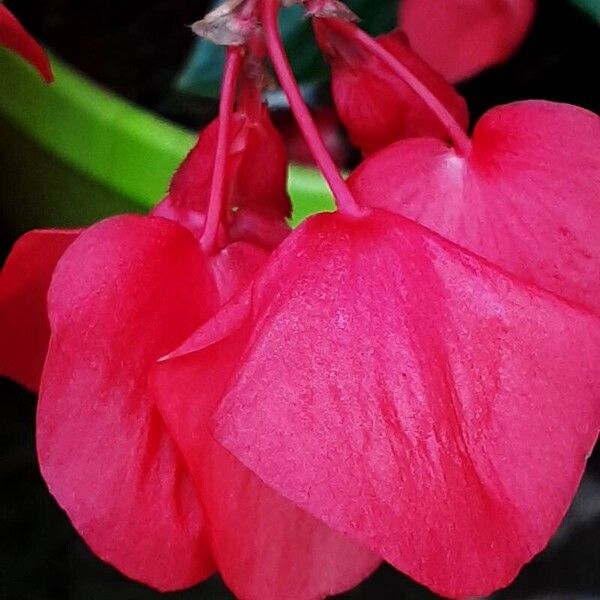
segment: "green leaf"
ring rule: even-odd
[[[600,0],[571,0],[571,2],[589,15],[600,25]]]
[[[302,84],[311,84],[325,81],[328,77],[328,70],[315,43],[309,21],[305,18],[303,8],[298,5],[282,11],[280,15],[280,27],[285,46],[296,76]],[[218,97],[224,59],[224,50],[204,40],[198,40],[195,45],[176,83],[177,90],[183,93],[213,98]],[[377,2],[370,0],[348,0],[347,5],[361,17],[363,28],[375,35],[389,31],[395,27],[397,0],[381,0]]]

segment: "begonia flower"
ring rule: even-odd
[[[0,47],[5,47],[19,55],[33,66],[47,83],[51,83],[53,80],[52,70],[47,55],[41,47],[27,31],[5,5],[0,3]]]
[[[210,258],[214,277],[219,277],[221,301],[226,301],[240,284],[234,281],[238,276],[247,279],[290,229],[285,220],[290,214],[290,204],[286,189],[287,166],[284,147],[280,136],[272,124],[260,97],[247,92],[233,114],[228,165],[227,210],[223,212],[223,225],[220,230],[221,251]],[[40,230],[27,233],[16,243],[0,274],[0,327],[3,333],[0,343],[0,375],[11,377],[33,391],[37,390],[49,337],[49,327],[46,312],[46,295],[55,266],[65,249],[79,234],[80,230]],[[204,230],[210,192],[219,124],[217,119],[200,133],[197,143],[174,175],[167,197],[152,210],[151,214],[175,221],[200,238]],[[259,168],[258,172],[251,166],[252,160]]]
[[[166,199],[148,216],[123,216],[110,218],[79,232],[36,232],[25,235],[16,245],[3,270],[0,282],[0,323],[8,325],[2,336],[3,355],[13,355],[5,371],[35,387],[50,331],[51,335],[40,388],[37,424],[37,444],[41,471],[50,489],[84,539],[98,555],[129,576],[162,590],[185,588],[211,575],[215,567],[207,541],[201,506],[186,465],[156,411],[147,389],[147,374],[153,362],[173,348],[243,287],[267,257],[272,244],[249,220],[236,236],[230,235],[233,208],[252,207],[255,192],[261,195],[262,207],[270,221],[281,220],[277,228],[270,223],[267,229],[285,233],[286,161],[277,155],[283,142],[269,146],[264,139],[277,134],[263,110],[252,126],[268,132],[258,143],[246,144],[253,136],[225,138],[225,144],[205,136],[178,173]],[[222,163],[221,198],[227,200],[227,210],[218,211],[213,243],[205,245],[207,186],[214,189],[217,182],[197,172],[215,166],[194,160],[194,153],[207,155],[207,144]],[[251,150],[256,158],[268,151],[272,185],[255,188],[238,184],[239,172],[228,172],[230,154],[243,164],[243,154]],[[31,342],[34,361],[27,361],[26,350],[15,356],[11,348]],[[18,341],[21,330],[27,331],[23,341]]]
[[[525,563],[546,546],[572,500],[600,428],[600,316],[512,274],[417,223],[392,212],[356,203],[326,155],[293,79],[276,27],[278,0],[265,0],[262,5],[265,33],[274,67],[310,145],[336,196],[339,212],[310,217],[278,247],[248,289],[157,365],[153,379],[160,411],[183,449],[195,460],[197,476],[207,487],[220,485],[211,458],[219,453],[247,477],[256,477],[292,503],[440,594],[454,598],[488,594],[510,582]],[[215,531],[227,538],[229,504],[222,508],[215,490],[212,502],[222,516]],[[208,424],[216,442],[196,447]],[[215,392],[205,384],[218,373]]]
[[[215,525],[214,511],[205,508],[211,497],[200,494],[190,458],[157,411],[147,378],[153,364],[199,326],[212,313],[245,285],[268,255],[267,248],[247,239],[232,239],[230,225],[253,198],[250,186],[243,202],[236,195],[241,186],[225,194],[229,202],[216,236],[217,253],[208,253],[202,241],[211,216],[200,169],[218,170],[219,150],[213,165],[195,159],[195,153],[207,155],[204,136],[175,179],[169,195],[149,217],[117,216],[85,229],[63,254],[54,271],[47,299],[51,336],[40,389],[37,423],[37,444],[41,471],[50,490],[94,552],[129,576],[161,590],[181,589],[205,578],[217,567],[226,581],[243,587],[243,597],[280,599],[283,588],[288,598],[318,597],[353,587],[379,565],[379,558],[302,511],[235,467],[226,467],[223,492],[249,482],[239,503],[224,506],[231,516],[230,535],[249,534],[261,517],[263,537],[257,537],[245,547],[247,563],[232,562],[232,544],[227,557],[215,549],[227,539],[208,536]],[[255,213],[283,220],[281,196],[285,197],[285,173],[273,179],[282,185],[259,189],[263,203]],[[251,148],[256,153],[273,151],[267,143]],[[271,153],[270,168],[287,165]],[[252,515],[239,512],[240,507],[250,509],[256,504]],[[239,142],[233,137],[226,143],[229,150]],[[268,210],[271,199],[276,209]]]
[[[332,93],[337,111],[349,134],[352,143],[365,153],[369,154],[401,138],[429,136],[447,139],[447,130],[415,91],[391,72],[377,59],[343,37],[328,24],[332,21],[315,17],[313,21],[317,41],[328,58],[332,68]],[[409,48],[405,35],[397,30],[379,37],[377,41],[409,69],[444,105],[462,127],[466,128],[468,124],[468,112],[465,100],[437,73],[433,70]]]
[[[412,48],[429,64],[452,83],[474,76],[484,69],[508,60],[525,38],[535,15],[536,0],[443,0],[401,0],[399,9],[398,26],[406,32]]]
[[[336,34],[389,69],[390,85],[404,78],[443,128],[440,137],[398,142],[374,154],[347,184],[340,175],[300,94],[278,33],[279,0],[231,1],[216,9],[199,30],[229,38],[219,119],[202,137],[177,174],[166,198],[147,216],[116,216],[59,240],[57,232],[48,233],[55,259],[38,257],[45,233],[19,242],[5,269],[18,284],[15,265],[34,251],[32,283],[35,310],[42,313],[46,288],[50,341],[41,380],[37,428],[39,464],[49,488],[93,551],[127,575],[164,591],[190,586],[217,570],[240,600],[317,600],[355,586],[384,560],[438,593],[454,598],[484,595],[508,584],[528,560],[545,547],[571,502],[600,429],[600,318],[587,294],[595,284],[590,231],[584,228],[598,186],[595,140],[558,147],[569,125],[596,135],[597,122],[586,112],[537,103],[499,108],[483,119],[471,141],[443,101],[406,65],[344,18],[345,6],[335,0],[306,0],[308,13]],[[291,234],[285,221],[290,209],[285,189],[286,161],[255,86],[238,72],[263,36],[272,64],[308,146],[336,198],[337,212],[312,216]],[[417,204],[447,238],[401,213]],[[501,256],[481,238],[503,235],[518,249]],[[396,174],[380,185],[374,173],[384,177],[400,164],[406,178],[417,168],[417,187],[398,181]],[[0,324],[5,303],[16,321],[24,317],[3,297],[4,270],[0,279]],[[469,184],[481,191],[479,197],[463,190]],[[536,226],[552,241],[538,241]],[[552,126],[558,130],[557,141],[547,138]],[[455,236],[466,229],[470,245]],[[431,209],[428,193],[442,206]]]
[[[465,153],[436,139],[417,139],[398,142],[364,161],[350,178],[350,185],[359,201],[403,214],[523,278],[600,313],[600,197],[600,117],[576,106],[538,101],[527,101],[494,108],[481,118]]]
[[[189,425],[191,407],[205,404],[207,384],[215,374],[223,387],[214,417],[216,439],[246,467],[246,478],[258,478],[286,498],[436,592],[454,598],[488,594],[512,581],[523,564],[547,545],[573,497],[600,427],[600,320],[596,316],[521,281],[419,225],[391,213],[375,210],[361,218],[337,214],[312,216],[281,245],[253,283],[247,302],[186,341],[166,372],[161,413],[197,457],[204,480],[218,489],[218,472],[211,472],[213,452],[234,461],[215,444],[207,457],[195,446],[199,425]],[[221,523],[229,524],[225,507]]]

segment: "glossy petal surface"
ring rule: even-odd
[[[447,130],[415,92],[378,60],[348,42],[327,25],[327,20],[314,19],[314,27],[319,44],[329,59],[332,66],[332,91],[337,111],[349,134],[353,143],[367,155],[402,138],[428,136],[447,139]],[[464,129],[468,124],[468,110],[464,100],[444,78],[434,71],[410,49],[405,35],[398,30],[378,38],[378,42],[424,83],[443,104]]]
[[[248,335],[249,306],[247,294],[233,301],[177,351],[187,355],[165,359],[154,369],[152,380],[160,411],[194,473],[211,534],[211,545],[221,576],[240,599],[281,600],[320,598],[352,588],[373,571],[380,561],[377,557],[328,527],[274,492],[213,439],[208,430],[209,417],[219,402],[232,372],[238,363]]]
[[[47,83],[53,82],[53,77],[51,67],[47,56],[42,48],[28,32],[24,28],[12,13],[2,4],[0,4],[0,46],[6,47],[19,55],[36,69]]]
[[[413,49],[428,63],[450,81],[455,82],[475,75],[484,69],[507,60],[523,41],[533,20],[536,6],[536,0],[443,0],[403,0],[400,4],[399,25],[407,34]]]
[[[35,230],[25,234],[16,242],[0,274],[0,375],[12,378],[32,391],[37,391],[50,337],[50,327],[48,322],[46,298],[52,275],[58,261],[66,249],[79,234],[77,230]]]
[[[195,239],[185,228],[161,218],[126,216],[109,219],[86,230],[66,251],[55,272],[48,298],[52,334],[41,386],[37,422],[37,440],[40,468],[50,490],[94,552],[130,577],[162,590],[183,589],[206,577],[214,570],[204,535],[203,516],[190,475],[149,395],[147,379],[151,364],[187,337],[216,306],[205,260]]]
[[[600,147],[600,117],[578,107],[538,101],[531,101],[498,107],[485,114],[475,128],[471,155],[465,158],[436,140],[411,140],[393,145],[363,162],[350,179],[350,185],[361,203],[398,212],[418,222],[525,279],[596,311],[600,311]]]
[[[361,219],[323,214],[308,220],[286,240],[255,283],[251,326],[243,356],[215,416],[215,436],[241,461],[277,491],[334,528],[364,543],[400,570],[442,595],[457,598],[484,595],[511,582],[522,565],[547,544],[573,498],[600,425],[600,322],[595,315],[573,307],[537,287],[525,285],[415,223],[379,210]]]

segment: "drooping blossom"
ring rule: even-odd
[[[187,586],[218,569],[240,599],[315,599],[353,587],[384,560],[438,592],[455,598],[486,594],[508,583],[526,561],[545,546],[569,505],[600,427],[600,406],[596,389],[600,374],[600,318],[397,213],[405,198],[361,196],[343,183],[294,82],[277,30],[278,0],[262,0],[263,29],[272,62],[312,152],[336,196],[339,212],[314,216],[286,238],[281,188],[267,188],[264,203],[237,200],[241,190],[262,190],[257,173],[232,159],[236,139],[228,110],[212,138],[217,148],[201,162],[190,156],[164,202],[148,217],[115,217],[87,229],[72,242],[57,263],[48,295],[51,341],[42,380],[38,420],[38,447],[42,471],[50,488],[94,551],[130,576],[163,590]],[[475,145],[424,84],[425,102],[445,125],[457,156],[468,157]],[[256,16],[256,4],[233,1],[215,12],[229,34],[247,31],[247,18]],[[381,44],[367,42],[350,27],[335,28],[381,59]],[[226,100],[234,94],[233,59],[239,53],[230,50],[224,85]],[[281,161],[262,156],[254,163],[266,171]],[[207,165],[211,170],[209,194],[198,171]],[[253,152],[276,147],[263,140]],[[328,11],[336,2],[320,0]]]
[[[332,93],[337,111],[350,136],[351,141],[367,155],[402,138],[428,136],[447,139],[447,130],[413,89],[393,74],[377,59],[339,34],[331,25],[328,19],[315,18],[313,22],[317,41],[330,62],[332,70]],[[377,38],[378,42],[408,68],[444,105],[462,127],[466,128],[468,124],[468,111],[465,100],[439,74],[434,71],[410,49],[405,35],[397,30]]]
[[[53,76],[49,60],[43,49],[25,29],[7,7],[0,3],[0,46],[5,47],[19,55],[36,69],[44,80],[48,83],[53,82]]]
[[[443,0],[401,0],[399,9],[398,26],[406,32],[412,48],[428,63],[449,81],[456,82],[474,76],[486,68],[506,61],[522,43],[529,30],[535,14],[536,0]]]
[[[246,291],[160,364],[155,379],[161,413],[193,455],[195,433],[209,417],[202,415],[193,428],[183,417],[206,394],[204,382],[217,371],[220,383],[210,424],[216,441],[273,490],[438,593],[455,598],[487,594],[510,583],[521,567],[547,544],[571,502],[600,429],[600,406],[597,389],[600,375],[600,318],[593,313],[517,276],[405,217],[365,204],[357,208],[324,158],[320,164],[337,193],[341,213],[312,216],[280,245]],[[276,0],[264,1],[265,28],[277,73],[301,122],[307,120],[275,35]],[[200,459],[198,469],[211,474],[211,466]],[[321,159],[319,142],[310,140]]]
[[[233,116],[227,168],[227,210],[222,213],[223,223],[219,231],[221,251],[210,257],[214,277],[219,276],[221,302],[226,301],[238,286],[237,277],[248,278],[270,251],[290,230],[285,221],[291,211],[286,189],[286,159],[282,140],[273,126],[260,97],[250,93],[251,83],[245,82],[246,92]],[[46,296],[54,268],[68,245],[77,237],[81,230],[37,230],[25,234],[15,245],[0,274],[0,326],[3,332],[1,340],[0,374],[15,379],[33,391],[37,390],[49,337],[49,329],[46,306]],[[201,132],[197,143],[173,177],[167,196],[151,211],[151,215],[173,220],[200,238],[204,229],[211,185],[219,122],[218,118]],[[264,161],[259,171],[255,171],[249,164],[253,161]]]
[[[211,501],[215,488],[205,486],[194,467],[197,461],[157,409],[148,378],[155,361],[174,348],[247,283],[275,243],[288,231],[282,220],[289,210],[285,184],[286,161],[276,155],[282,148],[264,110],[247,120],[245,98],[241,93],[238,106],[246,121],[227,138],[224,205],[212,253],[203,242],[209,224],[214,183],[199,170],[208,168],[216,174],[222,153],[206,148],[219,143],[221,123],[216,135],[204,134],[175,177],[168,196],[149,217],[125,216],[110,218],[83,231],[58,260],[47,297],[51,336],[41,384],[37,421],[37,444],[41,470],[48,487],[92,550],[127,575],[163,591],[189,587],[219,569],[224,579],[245,598],[281,599],[282,589],[289,598],[319,597],[351,588],[373,571],[381,559],[286,501],[221,453],[219,477],[225,477],[216,491],[225,499],[234,489],[241,494],[238,500],[216,507]],[[259,175],[245,167],[249,151],[266,175],[261,186],[250,185]],[[194,425],[194,412],[210,410],[210,397],[179,416]],[[240,562],[240,533],[245,532],[244,561]],[[205,443],[201,429],[195,441],[199,450]],[[216,528],[224,529],[230,537],[211,535]],[[249,534],[261,522],[261,537]],[[197,157],[217,157],[211,162]]]
[[[146,380],[150,364],[183,340],[246,282],[267,256],[271,247],[263,236],[264,227],[255,230],[251,221],[230,236],[233,207],[245,210],[254,200],[252,187],[224,186],[227,200],[214,248],[204,248],[197,224],[204,219],[206,188],[212,181],[196,172],[201,169],[212,169],[212,165],[193,160],[194,153],[215,153],[214,140],[205,138],[178,172],[169,195],[150,216],[115,216],[79,232],[46,231],[29,233],[15,245],[0,278],[0,320],[3,330],[1,355],[11,358],[2,373],[16,377],[35,388],[51,330],[38,407],[37,440],[41,471],[50,489],[82,536],[97,554],[133,578],[163,590],[186,587],[210,575],[214,569],[199,500],[186,466],[149,398]],[[268,143],[270,135],[277,136],[264,111],[251,123],[254,130],[267,129],[262,144],[252,146],[252,153],[269,152],[273,186],[256,189],[265,208],[274,207],[264,221],[279,219],[278,233],[288,230],[284,220],[286,194],[285,159],[277,156],[281,142]],[[235,137],[226,146],[237,156],[244,154],[249,137]],[[199,185],[186,187],[186,182],[196,180]],[[228,182],[240,182],[236,172]]]
[[[287,156],[283,140],[275,128],[268,114],[268,110],[261,97],[261,89],[250,79],[244,78],[241,83],[238,106],[232,117],[226,178],[230,182],[227,199],[226,224],[230,241],[251,240],[270,249],[279,243],[289,231],[284,219],[291,217],[291,205],[286,189],[287,167]],[[202,132],[196,145],[172,180],[166,204],[175,211],[193,208],[194,212],[204,214],[208,211],[211,184],[220,120],[217,116]],[[197,219],[195,229],[204,227],[201,219]],[[166,211],[165,205],[159,211]]]
[[[475,128],[469,148],[464,153],[440,141],[432,139],[417,139],[398,142],[364,161],[352,175],[350,185],[359,201],[399,213],[418,222],[523,278],[600,313],[600,197],[600,117],[576,106],[538,101],[527,101],[494,108],[483,116]]]
[[[202,396],[203,383],[224,369],[223,351],[228,353],[223,387],[214,419],[216,439],[263,482],[331,527],[362,544],[400,570],[442,595],[457,598],[486,594],[511,582],[523,564],[546,545],[570,504],[599,431],[600,319],[534,286],[528,285],[415,223],[387,212],[374,210],[360,219],[336,214],[311,217],[282,244],[253,283],[248,301],[187,342],[164,377],[164,399],[159,405],[162,414],[171,414],[183,438],[191,406]],[[184,410],[171,404],[172,398],[188,398]],[[195,435],[188,434],[192,452]]]

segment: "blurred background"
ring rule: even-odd
[[[201,127],[215,115],[222,52],[195,39],[187,25],[202,17],[211,2],[182,0],[88,0],[20,0],[5,3],[58,60],[57,87],[47,93],[34,76],[0,49],[0,256],[2,260],[17,237],[30,227],[83,225],[116,211],[143,210],[163,194],[170,173],[194,140],[191,131]],[[9,381],[0,378],[0,598],[8,600],[152,599],[157,598],[212,600],[233,598],[217,577],[187,592],[161,595],[128,580],[90,553],[47,491],[37,468],[34,437],[35,397]],[[472,122],[494,105],[521,99],[538,98],[573,103],[597,112],[600,108],[600,0],[541,0],[531,32],[511,60],[458,85],[471,110]],[[506,599],[569,600],[600,599],[600,452],[595,451],[574,506],[548,549],[527,566],[512,587],[494,596]],[[331,109],[327,86],[328,70],[313,46],[310,30],[295,9],[287,12],[281,26],[304,92],[340,165],[350,168],[357,159]],[[383,567],[356,590],[339,597],[349,599],[427,599],[435,596],[390,568]],[[363,25],[374,34],[390,30],[395,24],[397,0],[357,0],[348,3],[364,18]],[[292,158],[300,163],[309,159],[284,103],[275,90],[268,95]],[[107,137],[106,130],[121,122],[119,141]],[[77,90],[78,107],[73,107],[69,90]],[[86,125],[92,117],[100,120],[89,130]],[[142,133],[152,131],[158,139],[148,139]]]

